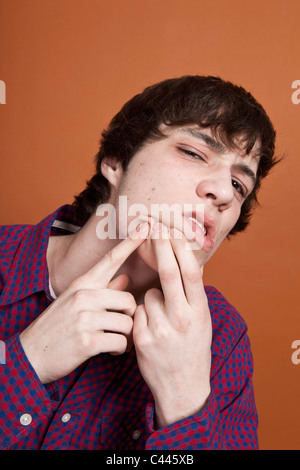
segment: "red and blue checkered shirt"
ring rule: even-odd
[[[201,412],[158,430],[154,428],[154,400],[139,371],[134,349],[120,356],[100,354],[87,361],[69,375],[44,386],[40,381],[25,354],[18,335],[42,312],[54,301],[49,289],[49,278],[46,257],[49,235],[66,234],[79,224],[75,217],[72,206],[66,204],[36,225],[24,225],[4,226],[0,228],[0,334],[2,357],[0,363],[0,449],[100,449],[104,450],[221,449],[257,449],[257,417],[252,384],[253,361],[245,322],[238,313],[214,287],[205,287],[212,317],[213,331],[211,380],[211,392],[206,406]]]

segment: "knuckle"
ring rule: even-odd
[[[160,276],[161,280],[165,282],[172,281],[176,280],[178,275],[177,271],[175,269],[167,268],[163,268],[162,270],[161,268]]]
[[[82,281],[81,278],[78,278],[74,280],[70,283],[68,290],[69,289],[76,292],[76,291],[80,290],[81,285]]]
[[[124,317],[126,317],[126,321],[128,326],[131,331],[133,327],[133,318],[127,315]]]
[[[76,331],[81,333],[86,331],[88,326],[91,322],[91,313],[87,311],[81,310],[83,311],[78,312],[74,323],[75,325]]]
[[[122,318],[123,328],[126,333],[130,333],[132,331],[133,325],[133,320],[130,316],[124,315],[122,315]]]
[[[128,292],[125,292],[126,296],[126,303],[128,308],[135,309],[136,307],[136,301],[132,293]]]
[[[82,331],[80,335],[78,336],[77,345],[78,349],[79,349],[87,354],[89,353],[93,346],[93,339],[91,335],[87,332],[86,331]]]
[[[114,250],[112,249],[105,253],[104,257],[104,261],[109,263],[110,264],[115,264],[117,262],[117,258]]]
[[[121,354],[124,353],[127,347],[127,340],[125,336],[120,334],[118,335],[116,335],[115,344],[116,351]]]
[[[200,271],[196,270],[187,270],[182,272],[184,279],[185,279],[191,283],[196,284],[198,284],[202,282],[202,276]]]
[[[86,304],[87,300],[87,294],[86,290],[80,289],[75,291],[72,297],[73,304],[78,307],[84,306]]]
[[[151,340],[149,333],[148,335],[145,331],[141,331],[141,329],[137,328],[134,325],[133,332],[133,340],[136,347],[142,351],[146,351],[152,344],[152,338]]]
[[[193,324],[193,317],[190,316],[190,312],[185,309],[174,309],[172,312],[172,326],[175,331],[180,334],[185,334],[189,331]]]
[[[178,317],[174,319],[174,327],[178,333],[182,333],[183,334],[187,333],[190,329],[191,325],[191,321],[186,318],[183,318],[178,316]]]
[[[170,332],[168,328],[164,327],[165,326],[158,324],[155,331],[155,336],[158,341],[159,339],[159,342],[167,342],[170,336]]]

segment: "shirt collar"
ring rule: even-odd
[[[49,300],[53,300],[49,287],[49,276],[46,258],[49,236],[53,234],[63,234],[80,230],[81,223],[76,219],[74,208],[70,205],[63,205],[36,225],[32,226],[24,226],[24,234],[17,249],[10,271],[8,278],[0,298],[0,305],[7,305],[11,304],[37,292],[44,291]]]

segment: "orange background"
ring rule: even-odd
[[[299,24],[300,4],[298,0],[252,0],[248,3],[234,0],[52,0],[0,0],[0,79],[6,83],[6,104],[0,106],[0,149],[1,153],[0,180],[0,224],[36,223],[61,205],[72,201],[73,195],[81,190],[93,171],[93,157],[97,151],[100,132],[125,101],[148,85],[163,79],[188,74],[209,74],[222,76],[249,89],[267,110],[278,132],[277,154],[287,154],[285,159],[265,182],[260,194],[261,207],[257,211],[247,232],[224,244],[205,270],[205,283],[214,285],[235,305],[247,321],[255,362],[254,384],[260,420],[259,435],[261,449],[300,449],[299,427],[300,421],[300,366],[291,362],[291,343],[300,337],[297,289],[299,282],[299,243],[300,106],[292,103],[292,82],[300,78]]]

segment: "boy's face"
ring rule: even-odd
[[[194,252],[201,266],[207,262],[234,226],[239,218],[243,202],[253,189],[259,160],[254,154],[246,155],[242,152],[229,150],[213,137],[209,128],[201,130],[196,124],[179,127],[162,126],[161,130],[168,137],[148,142],[134,155],[126,171],[122,173],[116,186],[114,203],[116,208],[118,222],[119,212],[118,202],[120,196],[126,196],[128,209],[140,203],[144,209],[145,217],[152,221],[157,219],[168,227],[175,227],[188,237],[192,228],[195,232],[199,244]],[[138,253],[151,268],[156,269],[156,264],[153,246],[149,237],[138,249]],[[204,221],[205,236],[199,225],[192,222],[191,217],[195,216],[195,210],[199,216],[200,226]],[[128,213],[128,223],[137,217],[138,213]],[[178,209],[179,217],[171,215],[174,208]],[[163,209],[157,214],[157,207]],[[167,208],[171,209],[167,215]]]

